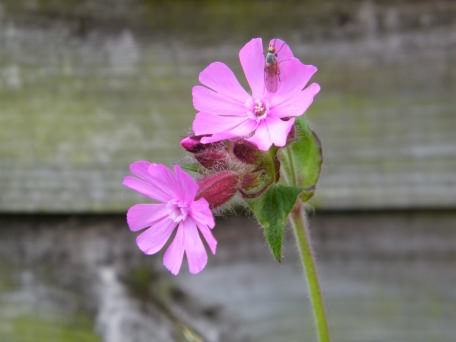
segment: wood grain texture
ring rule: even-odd
[[[426,2],[420,1],[385,2],[381,6],[371,1],[351,1],[343,7],[332,1],[323,6],[316,3],[301,5],[286,1],[279,9],[271,2],[234,3],[231,7],[205,4],[193,11],[180,1],[165,5],[147,1],[121,0],[108,3],[101,1],[68,1],[5,1],[0,4],[0,190],[0,212],[107,212],[122,211],[138,198],[120,185],[130,162],[137,159],[146,159],[167,163],[181,162],[184,157],[177,143],[189,130],[194,112],[191,101],[191,88],[197,81],[197,74],[213,60],[223,60],[239,71],[237,51],[252,35],[279,36],[289,41],[297,55],[306,63],[318,65],[320,71],[315,78],[323,87],[308,115],[323,143],[325,163],[314,206],[324,208],[453,207],[456,202],[456,98],[456,40],[455,21],[456,5],[451,1]],[[246,12],[258,14],[247,23]],[[227,28],[232,28],[232,34],[226,35]],[[271,13],[279,13],[269,20]]]
[[[308,298],[292,236],[288,235],[284,248],[285,258],[280,264],[273,260],[256,223],[251,219],[237,217],[218,220],[214,232],[219,242],[217,254],[210,257],[206,269],[196,276],[190,274],[185,265],[178,277],[171,276],[162,265],[162,252],[153,256],[145,256],[136,248],[134,235],[127,230],[124,215],[48,215],[0,216],[0,341],[116,342],[120,341],[155,342],[196,341],[182,335],[203,336],[200,340],[210,342],[286,342],[315,341]],[[454,320],[456,313],[455,273],[456,247],[456,212],[409,211],[405,212],[348,213],[320,213],[310,220],[332,333],[340,342],[392,341],[411,342],[453,342],[456,331]]]

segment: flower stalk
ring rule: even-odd
[[[330,342],[328,325],[325,311],[323,298],[319,283],[319,279],[312,249],[309,231],[307,227],[307,223],[305,210],[299,199],[296,205],[290,215],[290,219],[299,252],[307,283],[313,314],[315,327],[316,327],[318,339],[319,342]]]

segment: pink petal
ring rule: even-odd
[[[203,112],[197,113],[193,122],[193,130],[196,135],[202,135],[220,133],[227,133],[231,135],[239,137],[248,136],[255,129],[256,125],[255,120],[252,120],[247,117],[230,117],[213,115]],[[204,140],[202,140],[203,144]]]
[[[265,121],[264,119],[257,128],[253,136],[247,139],[246,140],[256,145],[260,150],[265,151],[269,150],[269,149],[273,143],[273,140],[271,132],[269,130],[268,126]]]
[[[228,66],[223,63],[219,62],[214,62],[208,66],[200,73],[199,77],[199,81],[204,85],[223,95],[239,102],[243,103],[248,96],[249,96],[240,84],[234,74]],[[199,108],[196,109],[200,110]]]
[[[237,138],[238,136],[234,134],[223,132],[225,133],[216,133],[206,137],[201,138],[201,143],[205,144],[217,142],[230,139]]]
[[[151,183],[132,176],[126,176],[123,180],[122,184],[127,187],[135,191],[148,197],[162,202],[166,202],[172,198],[169,194],[165,192],[160,188],[155,186],[156,185]]]
[[[176,225],[176,223],[170,219],[166,218],[153,224],[153,226],[146,230],[137,237],[136,242],[140,250],[147,255],[151,255],[156,253],[162,249],[165,244],[168,240]]]
[[[206,199],[200,197],[200,199],[191,203],[191,216],[196,222],[200,226],[208,226],[212,229],[215,225],[214,217],[211,210],[210,211],[209,205]]]
[[[165,165],[153,163],[149,168],[148,172],[150,176],[149,182],[166,194],[168,194],[170,200],[171,199],[176,198],[178,195],[179,184],[173,172],[167,167]]]
[[[165,166],[161,164],[152,163],[144,160],[140,160],[130,164],[130,171],[142,181],[149,184],[150,192],[146,194],[146,193],[139,191],[149,197],[162,201],[168,201],[176,196],[174,189],[175,187],[176,181],[171,171]]]
[[[130,164],[129,168],[132,174],[137,177],[146,180],[150,178],[150,174],[148,173],[148,169],[152,164],[151,162],[143,160],[139,160],[134,162]]]
[[[278,118],[272,117],[268,117],[265,123],[271,136],[274,145],[280,147],[285,146],[287,142],[288,135],[294,124],[295,119],[282,120]]]
[[[128,209],[127,215],[127,222],[129,227],[131,231],[137,231],[150,226],[156,221],[160,220],[168,215],[168,210],[165,204],[137,204]]]
[[[187,219],[181,223],[184,230],[185,238],[184,237],[185,255],[186,253],[190,273],[194,274],[198,273],[203,270],[207,263],[208,258],[207,253],[199,235],[195,222],[191,219]]]
[[[277,57],[278,63],[284,62],[282,61],[287,61],[294,58],[293,52],[286,42],[278,38],[273,38],[269,43],[269,44],[273,43],[274,47],[275,47],[278,58]]]
[[[217,246],[217,242],[210,229],[205,225],[198,225],[198,228],[200,232],[203,236],[207,243],[213,255],[214,254],[215,256]]]
[[[312,103],[315,95],[320,91],[320,87],[318,83],[313,83],[302,91],[289,98],[281,103],[275,105],[272,110],[275,116],[286,117],[290,117],[299,116],[303,114],[309,107]]]
[[[244,45],[241,49],[239,55],[240,60],[244,73],[252,91],[252,95],[255,97],[261,97],[263,94],[265,89],[264,80],[264,75],[265,57],[263,49],[262,38],[254,38]]]
[[[182,199],[189,203],[195,198],[196,194],[198,191],[199,187],[197,183],[190,175],[183,171],[181,167],[179,165],[175,165],[174,168],[174,172],[182,190]]]
[[[147,171],[152,178],[156,180],[160,180],[161,182],[165,183],[168,188],[172,189],[175,185],[176,181],[175,177],[173,173],[169,168],[162,164],[155,163],[151,163]]]
[[[256,145],[260,150],[265,151],[269,150],[272,144],[279,146],[285,146],[287,140],[288,134],[293,126],[294,120],[283,121],[278,118],[271,116],[262,121],[256,130],[254,135],[246,140]]]
[[[244,98],[243,102],[232,99],[226,96],[213,91],[205,87],[201,86],[195,86],[192,88],[193,104],[194,108],[199,111],[207,112],[213,114],[236,116],[244,116],[246,112],[246,107],[245,109],[244,103],[248,97]]]
[[[176,236],[168,248],[164,255],[163,262],[165,266],[172,274],[177,275],[179,272],[182,264],[184,253],[184,230],[182,224],[177,228]]]
[[[317,68],[312,65],[306,65],[302,63],[297,59],[293,59],[283,63],[280,66],[281,70],[280,77],[280,85],[277,92],[274,97],[276,98],[271,101],[272,105],[276,102],[282,102],[287,99],[295,95],[301,91],[307,84],[313,75],[317,72]]]

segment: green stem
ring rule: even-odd
[[[306,277],[313,314],[319,342],[330,342],[328,325],[325,313],[323,298],[321,293],[317,271],[310,241],[310,236],[306,224],[306,215],[302,204],[298,201],[290,216],[291,225],[292,224],[304,271]]]

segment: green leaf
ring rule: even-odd
[[[281,173],[287,184],[294,186],[301,189],[300,199],[304,202],[310,199],[313,195],[315,188],[320,176],[322,161],[322,151],[320,141],[317,136],[310,128],[304,118],[301,117],[296,120],[295,127],[295,141],[285,148],[280,150],[278,155],[281,165]]]
[[[279,263],[282,259],[282,243],[288,216],[293,208],[299,194],[301,190],[297,188],[285,185],[275,184],[270,187],[267,192],[258,198],[257,199],[248,201],[249,205],[258,221],[263,227],[266,240],[271,250],[273,255]]]

